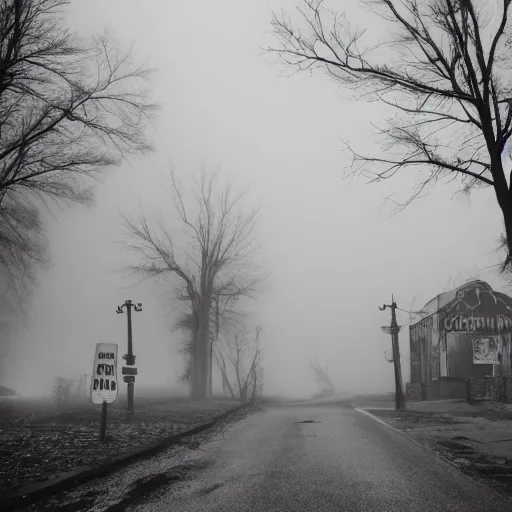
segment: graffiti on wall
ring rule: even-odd
[[[470,333],[482,331],[493,332],[512,331],[512,319],[502,315],[490,316],[483,316],[477,317],[471,316],[467,317],[462,314],[457,314],[455,315],[445,315],[444,317],[442,326],[446,332],[465,333]]]
[[[462,333],[479,333],[494,334],[512,331],[512,300],[505,295],[495,292],[484,282],[475,282],[459,290],[455,299],[442,313],[440,326],[445,332]]]

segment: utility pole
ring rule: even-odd
[[[134,366],[136,357],[133,353],[132,330],[132,324],[131,315],[132,309],[137,312],[142,311],[142,303],[133,304],[131,300],[126,300],[124,304],[116,308],[116,313],[121,314],[123,313],[123,307],[126,307],[128,326],[128,353],[122,356],[128,366],[122,368],[123,379],[128,385],[128,411],[132,414],[134,414],[134,389],[135,377],[137,374],[137,368],[129,368]]]
[[[392,295],[392,302],[390,306],[385,304],[378,310],[383,311],[387,308],[391,308],[391,327],[382,329],[389,334],[391,334],[394,369],[395,373],[395,386],[396,390],[395,395],[395,410],[401,410],[405,409],[405,398],[403,394],[401,368],[398,335],[400,328],[397,323],[396,318],[396,313],[397,305]]]

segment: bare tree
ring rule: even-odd
[[[192,376],[192,357],[194,353],[195,341],[197,337],[199,323],[198,310],[194,301],[194,297],[190,297],[187,289],[182,289],[175,294],[180,300],[186,302],[185,309],[181,310],[173,327],[174,332],[178,331],[184,334],[185,338],[179,351],[185,360],[185,365],[180,380],[183,382],[191,382]],[[215,343],[218,343],[220,331],[226,326],[235,321],[239,315],[232,307],[240,297],[235,294],[227,297],[223,297],[218,294],[220,290],[214,289],[212,296],[212,313],[210,317],[209,344],[209,370],[207,395],[212,396],[212,387],[214,352]],[[245,290],[240,290],[241,294]]]
[[[185,302],[185,308],[180,311],[173,327],[173,332],[181,332],[185,337],[181,345],[179,352],[185,359],[185,365],[182,373],[180,377],[180,382],[191,382],[192,376],[192,359],[199,326],[199,321],[197,303],[190,295],[187,287],[175,290],[175,298],[178,298],[181,302]],[[240,295],[234,294],[227,296],[221,296],[222,287],[219,289],[214,289],[212,296],[212,313],[210,317],[209,342],[209,371],[207,387],[207,395],[212,396],[213,363],[214,359],[214,344],[218,343],[220,331],[226,326],[238,320],[239,313],[233,309],[234,305],[245,292],[244,288],[240,290]]]
[[[497,202],[502,212],[505,228],[506,266],[510,261],[512,250],[512,180],[507,181],[501,157],[512,134],[512,104],[511,61],[512,33],[508,22],[511,0],[368,0],[360,2],[389,25],[391,37],[372,46],[364,41],[366,31],[351,27],[344,13],[330,11],[323,0],[305,0],[297,10],[303,22],[299,29],[286,14],[274,16],[272,21],[278,44],[268,50],[278,54],[288,64],[300,70],[309,70],[320,67],[339,83],[358,91],[359,97],[381,102],[395,109],[395,115],[388,120],[387,127],[378,131],[383,138],[383,154],[374,156],[360,154],[346,144],[353,157],[351,173],[362,172],[372,182],[388,179],[401,171],[419,170],[423,172],[421,180],[407,201],[398,203],[399,209],[425,194],[432,185],[458,179],[463,190],[467,192],[478,187],[493,187]]]
[[[16,310],[13,306],[6,293],[0,294],[0,383],[4,377],[4,372],[6,368],[5,364],[8,360],[9,354],[12,348],[13,342],[20,326],[19,318]]]
[[[36,282],[36,269],[46,267],[48,260],[46,252],[47,242],[40,219],[38,209],[32,205],[27,197],[18,197],[17,201],[12,201],[8,198],[0,204],[0,278],[1,284],[0,288],[2,296],[9,298],[18,311],[23,311],[31,286]]]
[[[52,391],[53,392],[53,396],[60,413],[66,412],[68,410],[72,396],[72,392],[73,380],[60,377],[56,377],[54,383]]]
[[[215,359],[231,397],[236,398],[242,403],[253,402],[261,390],[263,375],[262,360],[262,351],[260,341],[261,327],[256,327],[253,337],[242,324],[232,333],[225,336],[224,343],[215,345]]]
[[[183,310],[179,315],[173,327],[173,331],[183,333],[185,337],[181,345],[179,352],[184,357],[185,364],[181,375],[179,379],[181,382],[190,383],[192,380],[192,362],[198,329],[198,319],[194,312],[191,303],[184,312]]]
[[[315,380],[320,387],[319,391],[312,396],[315,398],[321,398],[331,396],[335,393],[335,388],[329,375],[328,371],[329,363],[323,369],[318,363],[310,361],[309,360],[310,366],[313,371],[313,375]]]
[[[245,210],[243,206],[244,194],[234,192],[229,182],[222,186],[217,172],[209,174],[203,170],[191,190],[195,203],[192,208],[188,205],[182,188],[177,181],[175,173],[171,173],[171,197],[177,216],[177,225],[161,221],[152,225],[143,212],[138,220],[125,218],[125,224],[134,242],[129,246],[140,255],[140,262],[130,266],[130,270],[147,278],[170,277],[179,279],[180,286],[176,291],[176,298],[188,302],[186,322],[190,336],[186,350],[191,357],[190,364],[191,388],[193,398],[203,397],[208,393],[210,346],[212,321],[211,314],[215,298],[228,303],[243,296],[252,297],[255,291],[255,287],[262,277],[252,257],[256,248],[254,233],[257,210]],[[181,248],[175,237],[178,227],[186,238]]]
[[[91,182],[83,178],[97,178],[102,170],[120,162],[124,156],[148,152],[151,148],[144,135],[145,122],[155,108],[143,86],[149,70],[131,63],[130,52],[121,53],[106,35],[95,38],[90,45],[67,29],[63,21],[64,9],[69,2],[64,0],[0,0],[0,217],[0,266],[11,284],[33,277],[32,265],[44,263],[44,239],[37,210],[50,202],[67,202],[90,203],[92,196]]]
[[[214,346],[213,355],[214,359],[221,374],[224,395],[229,394],[230,397],[234,399],[236,398],[235,392],[229,378],[229,369],[226,363],[226,359],[222,350],[218,344]]]
[[[244,320],[245,314],[235,308],[244,293],[236,294],[222,295],[222,286],[214,291],[212,305],[213,313],[210,326],[210,345],[209,390],[209,395],[212,395],[213,372],[214,350],[215,346],[219,344],[219,338],[221,331],[226,332],[234,326],[238,325]],[[226,393],[226,383],[223,377],[223,392]]]

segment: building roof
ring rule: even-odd
[[[494,299],[496,303],[500,302],[507,308],[512,309],[512,298],[505,294],[500,292],[494,291],[488,283],[480,280],[472,280],[452,290],[441,293],[426,303],[420,313],[422,319],[436,313],[454,303],[458,301],[459,297],[463,297],[465,290],[477,287],[490,294]]]

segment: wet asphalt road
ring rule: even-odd
[[[173,449],[147,461],[132,465],[100,482],[93,482],[48,507],[53,510],[189,512],[238,511],[242,512],[329,511],[365,512],[498,511],[512,510],[512,505],[481,485],[395,432],[351,408],[337,404],[307,405],[306,404],[272,406],[252,414],[215,435],[201,445]]]

